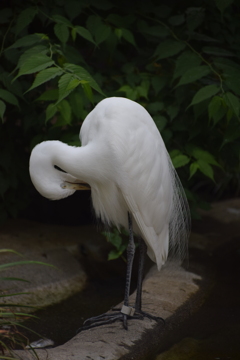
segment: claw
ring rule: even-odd
[[[127,325],[128,320],[133,319],[143,320],[145,316],[146,317],[150,319],[154,320],[158,322],[160,319],[165,325],[165,321],[161,317],[157,317],[147,313],[141,310],[135,310],[134,308],[128,307],[125,306],[125,308],[119,309],[114,308],[111,310],[116,312],[114,313],[105,313],[95,317],[90,318],[86,320],[85,321],[82,327],[77,330],[77,333],[86,330],[96,327],[104,325],[113,323],[119,320],[123,322],[123,326],[125,330],[128,330],[128,323]],[[127,314],[130,312],[132,315]]]

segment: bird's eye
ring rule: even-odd
[[[66,173],[66,171],[65,171],[56,165],[53,165],[55,166],[53,167],[59,171]]]

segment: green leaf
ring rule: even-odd
[[[132,33],[132,32],[127,29],[121,29],[122,31],[122,36],[123,38],[134,46],[137,47],[134,37]]]
[[[224,135],[224,139],[221,145],[220,149],[224,146],[229,143],[234,143],[234,142],[239,146],[240,133],[240,129],[238,125],[238,127],[232,123],[228,126],[226,133]],[[238,150],[237,156],[239,156],[239,152]],[[238,140],[238,142],[235,141]],[[232,158],[228,159],[231,160],[231,159]]]
[[[184,73],[176,87],[182,85],[194,82],[199,79],[207,75],[211,72],[209,67],[204,65],[202,66],[198,66],[191,68]]]
[[[92,77],[83,67],[73,64],[65,63],[63,67],[67,70],[73,73],[78,79],[82,81],[83,80],[89,83],[90,86],[94,89],[100,93],[105,96],[105,95],[102,91],[97,83]]]
[[[32,47],[24,52],[19,59],[17,66],[17,68],[20,68],[31,56],[36,55],[42,54],[46,55],[49,49],[44,45],[37,45],[33,47]]]
[[[0,253],[8,252],[16,254],[20,256],[22,256],[20,253],[12,249],[0,249]]]
[[[0,98],[7,102],[11,104],[19,107],[18,99],[10,92],[4,89],[0,89]]]
[[[210,121],[212,119],[213,119],[214,125],[219,121],[223,118],[222,117],[226,114],[226,107],[223,106],[223,98],[218,96],[214,96],[211,100],[208,106],[208,112]]]
[[[215,0],[215,1],[217,7],[221,12],[222,13],[224,12],[226,8],[232,4],[234,0]]]
[[[14,317],[15,319],[15,316],[22,316],[26,317],[25,316],[38,319],[38,317],[34,315],[20,312],[3,312],[0,314],[4,317],[2,318],[7,317]]]
[[[173,158],[172,159],[173,166],[176,168],[182,167],[187,164],[189,163],[190,159],[188,156],[181,154],[179,155],[178,155]]]
[[[213,165],[220,166],[218,162],[215,160],[214,156],[207,151],[203,150],[199,148],[194,148],[192,151],[192,155],[195,159],[200,160],[202,160],[207,163]]]
[[[0,101],[0,117],[3,121],[4,114],[6,109],[6,107],[5,103],[1,100]]]
[[[194,33],[192,32],[199,27],[205,19],[205,9],[202,7],[190,7],[186,10],[187,18],[187,26],[190,33]]]
[[[111,30],[110,26],[104,25],[106,24],[100,23],[95,34],[96,44],[98,45],[107,39],[110,35],[111,34]]]
[[[192,39],[203,42],[212,43],[217,43],[221,42],[221,41],[213,37],[212,37],[202,34],[195,32],[193,32],[191,38],[192,36]],[[205,16],[204,14],[203,21],[205,17]],[[195,24],[194,25],[195,27]]]
[[[91,103],[95,102],[94,101],[92,90],[92,89],[89,84],[90,83],[83,83],[82,85],[84,92],[89,100],[90,100]]]
[[[211,97],[220,91],[219,87],[216,85],[208,85],[202,88],[197,92],[193,98],[191,103],[188,107],[201,102]]]
[[[55,266],[50,264],[38,261],[30,260],[23,260],[25,261],[10,262],[12,263],[1,264],[0,267],[1,270],[6,268],[9,267],[20,265],[30,265],[28,264],[43,265],[52,267],[56,267]],[[11,296],[11,294],[9,295],[5,295],[7,296]]]
[[[213,170],[211,165],[203,160],[197,160],[197,163],[199,167],[199,169],[204,175],[208,177],[212,180],[214,181],[214,175]]]
[[[108,260],[114,260],[122,256],[123,253],[126,249],[126,245],[122,244],[119,249],[120,250],[115,249],[111,250],[108,255]]]
[[[39,72],[36,77],[32,85],[27,91],[27,92],[44,83],[54,78],[63,74],[63,70],[57,67],[53,67],[46,69]]]
[[[68,41],[69,35],[69,31],[68,26],[63,23],[56,23],[54,27],[54,32],[55,34],[62,43],[64,44]]]
[[[17,19],[15,30],[15,35],[17,35],[26,27],[31,23],[35,16],[38,12],[37,7],[28,7],[20,13]]]
[[[107,237],[107,241],[111,243],[117,250],[119,250],[122,243],[122,239],[119,233],[115,228],[114,231],[110,233],[104,232],[104,235]]]
[[[167,123],[167,120],[165,116],[160,115],[157,115],[153,116],[154,121],[157,127],[160,132],[164,129]]]
[[[139,97],[143,97],[147,99],[148,99],[148,93],[150,85],[150,82],[147,80],[143,80],[140,85],[136,87],[137,93],[138,91],[138,95]]]
[[[66,100],[62,100],[58,105],[57,107],[64,121],[64,123],[62,125],[70,124],[72,119],[72,111],[69,102]]]
[[[233,94],[229,92],[226,92],[223,97],[226,102],[227,106],[231,109],[236,116],[239,117],[240,103],[238,98]]]
[[[201,64],[201,60],[199,56],[198,56],[194,53],[190,51],[185,51],[177,58],[174,72],[173,76],[173,80],[180,76],[181,76],[185,73],[190,69],[194,68],[200,65]]]
[[[184,49],[186,45],[185,43],[178,41],[169,39],[160,43],[156,49],[154,55],[152,56],[157,57],[156,60],[167,58],[177,54],[178,53]]]
[[[82,81],[78,79],[72,74],[68,73],[61,76],[58,82],[59,90],[59,94],[58,103],[61,101],[73,91],[81,82]]]
[[[35,100],[39,101],[54,101],[58,99],[59,97],[59,90],[57,89],[52,89],[45,91],[42,95]]]
[[[71,31],[71,35],[74,42],[75,42],[77,33],[76,28],[72,28]]]
[[[163,102],[157,101],[152,103],[151,102],[148,106],[148,108],[147,108],[150,114],[154,114],[158,113],[164,109],[165,105]]]
[[[63,24],[67,26],[68,27],[73,27],[72,23],[66,18],[60,15],[56,14],[57,15],[53,15],[52,17],[54,21],[60,24]]]
[[[227,57],[232,56],[236,56],[234,52],[229,51],[223,48],[211,47],[204,47],[203,46],[202,51],[205,53],[216,56],[225,56]]]
[[[95,35],[97,32],[97,30],[99,26],[102,22],[101,18],[99,17],[101,16],[95,15],[92,15],[88,16],[86,23],[87,27],[91,34]]]
[[[218,57],[213,59],[213,62],[216,66],[217,67],[225,71],[237,69],[239,70],[240,69],[240,65],[239,63],[227,58],[222,57]]]
[[[87,22],[87,27],[92,34],[93,34],[97,45],[98,45],[104,41],[110,36],[111,32],[111,27],[107,25],[101,20],[100,16],[94,15],[92,15],[88,17]]]
[[[151,82],[154,90],[156,94],[157,95],[167,84],[168,86],[169,80],[168,76],[162,74],[158,75],[158,76],[154,74],[154,77],[152,77]]]
[[[126,97],[134,101],[135,100],[138,98],[138,92],[136,88],[133,89],[133,88],[128,85],[124,85],[122,86],[116,91],[120,92],[124,92],[126,95]]]
[[[76,92],[71,93],[70,97],[69,95],[69,99],[71,107],[71,108],[74,114],[77,118],[77,119],[81,119],[83,120],[86,116],[87,115],[86,110],[85,110],[83,105],[83,101],[82,97],[80,93],[76,91]],[[78,141],[79,143],[79,138]]]
[[[46,117],[45,122],[46,122],[50,119],[56,114],[57,110],[58,110],[56,105],[51,103],[52,104],[49,104],[46,110]]]
[[[46,34],[36,33],[34,34],[25,36],[16,41],[13,45],[12,45],[7,49],[22,47],[30,46],[38,42],[49,39]]]
[[[13,81],[17,78],[22,75],[30,74],[38,72],[54,64],[54,62],[51,58],[44,54],[37,54],[39,55],[34,55],[28,58],[25,62],[20,68],[18,74],[13,80]]]
[[[118,39],[121,39],[122,35],[122,29],[115,28],[114,30],[114,34],[116,35]]]
[[[176,149],[172,150],[169,152],[170,159],[171,158],[172,159],[177,156],[177,155],[182,154],[180,150]]]
[[[108,259],[109,261],[112,260],[118,259],[121,255],[121,254],[118,250],[114,249],[110,251],[108,255]]]
[[[88,29],[85,28],[81,26],[76,26],[74,29],[76,30],[77,34],[89,41],[93,43],[94,45],[95,43],[95,42],[91,34]]]
[[[179,112],[179,106],[175,104],[173,104],[166,109],[168,116],[169,114],[170,120],[172,120],[176,117]]]
[[[199,166],[197,162],[193,162],[190,166],[190,167],[189,171],[190,169],[190,174],[189,179],[194,175],[199,168]]]

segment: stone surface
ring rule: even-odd
[[[103,359],[107,360],[128,359],[144,359],[146,355],[153,351],[157,344],[156,338],[160,339],[166,328],[160,320],[159,324],[152,320],[146,318],[143,320],[128,320],[128,331],[124,330],[121,323],[119,322],[91,329],[80,333],[72,339],[63,345],[52,349],[36,350],[40,360],[66,360],[70,359],[75,360],[98,360]],[[200,276],[186,271],[179,267],[173,266],[169,264],[158,273],[156,266],[151,269],[144,280],[143,289],[143,309],[148,312],[156,316],[161,316],[170,324],[172,318],[178,309],[190,299],[199,290],[199,286],[196,282],[201,280]],[[19,351],[15,353],[24,360],[34,358],[30,351]],[[134,348],[139,342],[140,344],[141,354],[138,354]],[[131,302],[134,303],[135,293],[131,297]],[[189,316],[189,310],[186,315]]]
[[[1,228],[0,233],[0,239],[1,249],[11,249],[25,255],[22,256],[9,252],[0,253],[0,263],[3,264],[28,260],[38,261],[52,265],[48,266],[37,264],[20,265],[7,268],[1,271],[1,277],[21,278],[28,281],[24,282],[15,280],[9,281],[0,281],[0,289],[6,294],[26,292],[29,293],[5,298],[0,298],[0,302],[7,302],[24,304],[34,306],[24,309],[24,312],[30,312],[43,307],[60,302],[77,292],[81,291],[85,285],[87,276],[80,264],[71,253],[71,247],[76,249],[76,232],[74,237],[73,232],[74,228],[58,227],[17,220],[18,221],[12,221]],[[21,312],[23,309],[16,309]]]
[[[155,266],[148,272],[143,285],[143,310],[148,311],[154,315],[163,317],[166,321],[166,325],[148,319],[140,320],[132,320],[128,321],[129,331],[124,330],[119,322],[82,332],[63,345],[50,349],[36,350],[40,360],[103,360],[144,360],[157,353],[157,348],[159,343],[163,344],[173,329],[176,329],[183,320],[190,316],[193,311],[198,308],[203,301],[206,290],[205,283],[207,277],[212,277],[207,268],[201,264],[196,264],[194,273],[187,271],[168,263],[159,273]],[[198,224],[200,232],[191,235],[190,246],[193,250],[201,251],[209,255],[225,242],[239,234],[239,223],[240,200],[237,199],[214,204],[211,211],[203,213],[203,222]],[[41,250],[46,246],[49,260],[52,252],[57,255],[52,256],[61,257],[62,247],[75,255],[78,253],[79,241],[77,234],[78,230],[63,228],[60,235],[56,227],[43,226],[40,233],[37,224],[33,226],[34,230],[28,235],[29,227],[26,223],[28,229],[26,236],[26,244],[31,244],[33,237]],[[177,344],[166,353],[159,355],[159,359],[172,359],[177,353],[187,359],[186,353],[195,354],[199,344],[187,339]],[[95,256],[102,258],[102,250],[98,242],[97,235],[89,234],[89,227],[84,235],[84,226],[83,235],[80,242],[86,251],[91,253]],[[16,351],[15,355],[24,360],[35,358],[30,351]],[[208,227],[207,218],[216,221],[216,227]],[[97,240],[89,246],[87,241],[89,236]],[[4,247],[10,247],[11,240],[7,238]],[[131,303],[134,303],[134,293],[131,297]],[[19,243],[19,248],[11,247],[17,250],[22,251]],[[10,228],[10,232],[14,237],[14,231]],[[16,240],[11,244],[16,246]],[[224,227],[220,225],[225,222]]]
[[[240,198],[236,198],[234,199],[230,199],[230,200],[213,203],[211,206],[211,209],[206,211],[200,210],[199,213],[205,216],[210,217],[221,222],[229,224],[232,223],[240,222]]]
[[[63,345],[50,349],[36,350],[40,360],[64,360],[73,359],[80,360],[117,359],[126,360],[134,359],[139,360],[146,359],[149,354],[156,353],[159,342],[174,328],[194,311],[202,302],[199,289],[204,282],[198,274],[204,274],[204,267],[198,264],[196,274],[185,270],[168,263],[159,273],[154,265],[145,278],[143,286],[143,310],[147,311],[166,320],[166,326],[161,322],[157,323],[146,318],[142,320],[129,320],[129,331],[124,330],[120,322],[92,329],[79,334]],[[108,250],[105,246],[106,242],[97,229],[81,226],[81,228],[37,224],[33,222],[16,220],[1,228],[0,234],[1,248],[10,248],[22,253],[26,259],[42,261],[53,264],[57,268],[52,268],[39,265],[29,265],[11,269],[11,272],[3,274],[13,276],[12,271],[16,271],[15,276],[31,279],[31,283],[25,287],[27,283],[13,283],[16,291],[29,290],[33,293],[31,300],[23,299],[24,301],[33,302],[45,306],[58,298],[53,294],[59,294],[58,301],[71,294],[71,289],[79,291],[84,284],[86,276],[75,257],[80,258],[81,264],[81,250],[89,255],[101,264],[105,262]],[[193,247],[205,249],[209,244],[205,235],[197,235],[192,240]],[[1,263],[20,260],[19,256],[12,254],[5,253],[0,255]],[[24,360],[34,358],[30,351],[17,351],[15,355]],[[131,297],[131,303],[134,304],[134,293]]]

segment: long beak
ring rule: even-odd
[[[85,183],[73,183],[65,181],[65,182],[62,183],[61,186],[63,189],[80,190],[90,190],[91,188],[89,184]]]

